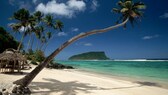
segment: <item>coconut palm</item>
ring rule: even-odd
[[[59,29],[61,32],[63,27],[64,27],[63,22],[59,21],[61,20],[56,20],[56,22],[54,27],[55,29]]]
[[[40,38],[41,44],[39,50],[42,50],[42,48],[47,41],[46,42],[46,37],[44,36],[42,36],[41,40]]]
[[[43,16],[45,15],[39,11],[38,11],[34,13],[34,19],[35,17],[37,21],[40,22],[41,21]]]
[[[17,23],[12,24],[11,26],[14,31],[20,31],[18,30],[23,29],[23,33],[21,38],[20,43],[17,49],[19,51],[23,40],[26,34],[25,32],[28,26],[30,21],[29,22],[30,15],[29,11],[23,8],[21,9],[14,13],[14,14],[11,19],[13,19],[17,20]]]
[[[145,8],[145,5],[142,3],[141,2],[135,3],[131,0],[120,0],[118,4],[119,5],[119,9],[112,9],[114,10],[121,14],[123,19],[121,23],[116,25],[112,26],[102,29],[98,29],[82,33],[78,35],[73,37],[67,41],[58,48],[52,53],[42,62],[31,72],[21,79],[18,80],[13,83],[19,85],[23,87],[24,87],[28,86],[31,82],[44,67],[57,55],[65,48],[71,44],[79,39],[95,34],[102,33],[118,28],[125,25],[130,19],[136,19],[137,17],[141,17],[141,15],[139,13],[139,9]],[[144,6],[142,7],[139,6]]]
[[[53,27],[53,16],[49,14],[45,16],[43,20],[46,24],[47,26],[52,27]]]
[[[26,31],[29,35],[30,36],[29,40],[27,44],[27,51],[30,50],[32,50],[33,38],[34,40],[33,34],[36,32],[36,28],[35,28],[37,24],[37,18],[36,18],[33,16],[32,15],[29,19],[29,26],[28,26]]]
[[[52,33],[53,32],[48,32],[46,33],[47,39],[47,41],[43,51],[45,52],[46,49],[49,43],[49,42],[53,36]]]
[[[125,21],[128,17],[129,19],[129,20],[132,26],[134,25],[134,21],[136,21],[136,19],[140,19],[143,15],[143,12],[139,10],[141,9],[145,9],[147,7],[143,4],[145,3],[139,2],[134,3],[132,0],[121,0],[117,3],[119,7],[117,8],[113,8],[113,11],[117,13],[121,13],[121,15],[119,19],[116,23],[118,24],[120,21]],[[124,25],[124,28],[126,28],[126,22]]]
[[[47,32],[47,34],[46,34],[48,39],[45,47],[44,46],[44,51],[45,51],[50,41],[54,38],[56,33],[58,32],[55,31],[53,32]],[[57,30],[62,31],[62,29],[64,26],[63,22],[59,21],[61,20],[56,20],[54,25],[53,28],[55,29],[59,29]]]
[[[37,45],[36,50],[38,50],[39,43],[39,39],[41,41],[42,36],[44,33],[43,34],[44,30],[44,27],[42,26],[39,26],[35,27],[35,33],[36,37],[38,40],[37,41]]]

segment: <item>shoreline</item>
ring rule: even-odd
[[[32,91],[32,95],[88,95],[86,94],[93,95],[146,95],[146,92],[151,95],[167,95],[168,93],[168,89],[162,88],[158,85],[154,83],[146,82],[141,82],[137,83],[130,81],[125,80],[113,77],[109,77],[105,75],[101,75],[89,72],[79,71],[81,70],[75,69],[64,69],[66,70],[49,69],[46,68],[42,70],[32,82],[29,86],[30,90]],[[25,72],[23,75],[5,74],[0,74],[0,84],[8,84],[18,79],[19,79],[32,70],[34,67],[30,70],[22,71]]]
[[[74,70],[80,73],[82,73],[88,75],[99,77],[112,78],[121,80],[133,82],[133,83],[140,82],[149,82],[155,84],[156,84],[162,88],[168,89],[168,82],[159,80],[146,78],[142,77],[129,76],[115,75],[105,73],[101,72],[97,72],[93,70],[92,71],[90,70],[80,69],[76,69]]]

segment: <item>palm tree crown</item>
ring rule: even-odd
[[[63,23],[59,20],[56,20],[55,26],[54,27],[55,29],[59,29],[61,32],[63,27],[64,27]]]
[[[133,22],[138,18],[141,18],[143,15],[143,11],[142,13],[141,9],[145,9],[146,7],[144,3],[140,2],[138,2],[134,3],[133,0],[121,0],[117,3],[119,7],[120,8],[113,8],[113,10],[114,12],[122,14],[122,15],[116,23],[118,24],[120,20],[125,21],[128,17],[130,22],[133,26]],[[126,23],[124,26],[126,27]]]

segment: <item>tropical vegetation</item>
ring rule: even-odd
[[[129,20],[133,26],[134,23],[133,22],[140,19],[143,15],[143,13],[141,10],[141,9],[145,9],[145,7],[144,3],[140,2],[138,2],[134,3],[133,0],[121,0],[117,3],[119,7],[113,9],[114,12],[119,13],[121,17],[118,20],[116,25],[112,26],[102,29],[96,29],[88,32],[84,32],[78,35],[73,37],[67,41],[59,47],[52,53],[47,57],[46,57],[44,61],[43,61],[31,72],[21,79],[18,80],[13,83],[20,86],[16,86],[13,90],[16,90],[16,88],[22,88],[27,87],[38,74],[49,62],[65,48],[71,44],[79,39],[95,34],[100,33],[102,33],[124,26],[124,28]],[[23,34],[23,38],[29,33],[33,34],[38,35],[37,37],[40,41],[41,39],[41,45],[43,45],[43,43],[46,43],[46,37],[43,33],[46,34],[46,32],[44,33],[45,29],[43,26],[45,24],[47,28],[48,27],[53,27],[56,29],[57,29],[61,30],[62,26],[62,24],[53,24],[53,21],[51,16],[49,15],[42,15],[41,12],[31,15],[24,9],[22,9],[15,13],[14,14],[14,19],[18,20],[19,21],[12,25],[13,30],[15,30],[17,31],[23,27],[24,29]],[[18,47],[18,51],[20,48],[21,47]],[[39,23],[41,22],[44,23],[44,24]],[[61,27],[57,26],[60,25]],[[22,42],[22,38],[21,41],[19,42]],[[31,32],[28,32],[29,31]]]
[[[20,43],[17,49],[19,52],[22,43],[25,37],[25,36],[29,36],[29,40],[27,44],[27,51],[30,50],[32,50],[32,47],[34,42],[34,38],[38,39],[37,40],[36,44],[37,44],[36,50],[42,50],[43,47],[45,43],[50,40],[53,34],[57,32],[56,30],[62,31],[63,25],[63,23],[59,20],[55,19],[52,15],[48,14],[49,15],[45,15],[39,11],[36,12],[32,14],[29,13],[29,11],[23,8],[13,14],[13,16],[9,19],[14,20],[14,21],[15,22],[10,25],[14,32],[17,33],[21,33],[22,35],[21,40],[20,38]],[[49,31],[47,30],[52,30],[50,29],[54,29],[54,31]]]
[[[0,53],[1,53],[7,49],[8,48],[10,48],[17,49],[17,48],[19,44],[19,42],[15,40],[13,36],[8,33],[3,27],[0,27]],[[21,44],[21,46],[22,46],[22,45]]]

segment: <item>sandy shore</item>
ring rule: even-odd
[[[91,74],[87,72],[83,72],[75,70],[62,70],[48,69],[44,69],[33,81],[30,86],[29,86],[32,92],[32,95],[168,95],[168,89],[163,88],[159,87],[160,86],[156,84],[151,82],[135,82],[127,81],[119,79],[103,76],[99,75]],[[2,74],[0,74],[0,88],[7,88],[13,81],[18,79],[22,77],[27,73],[31,71],[29,70],[28,70],[22,75]]]

